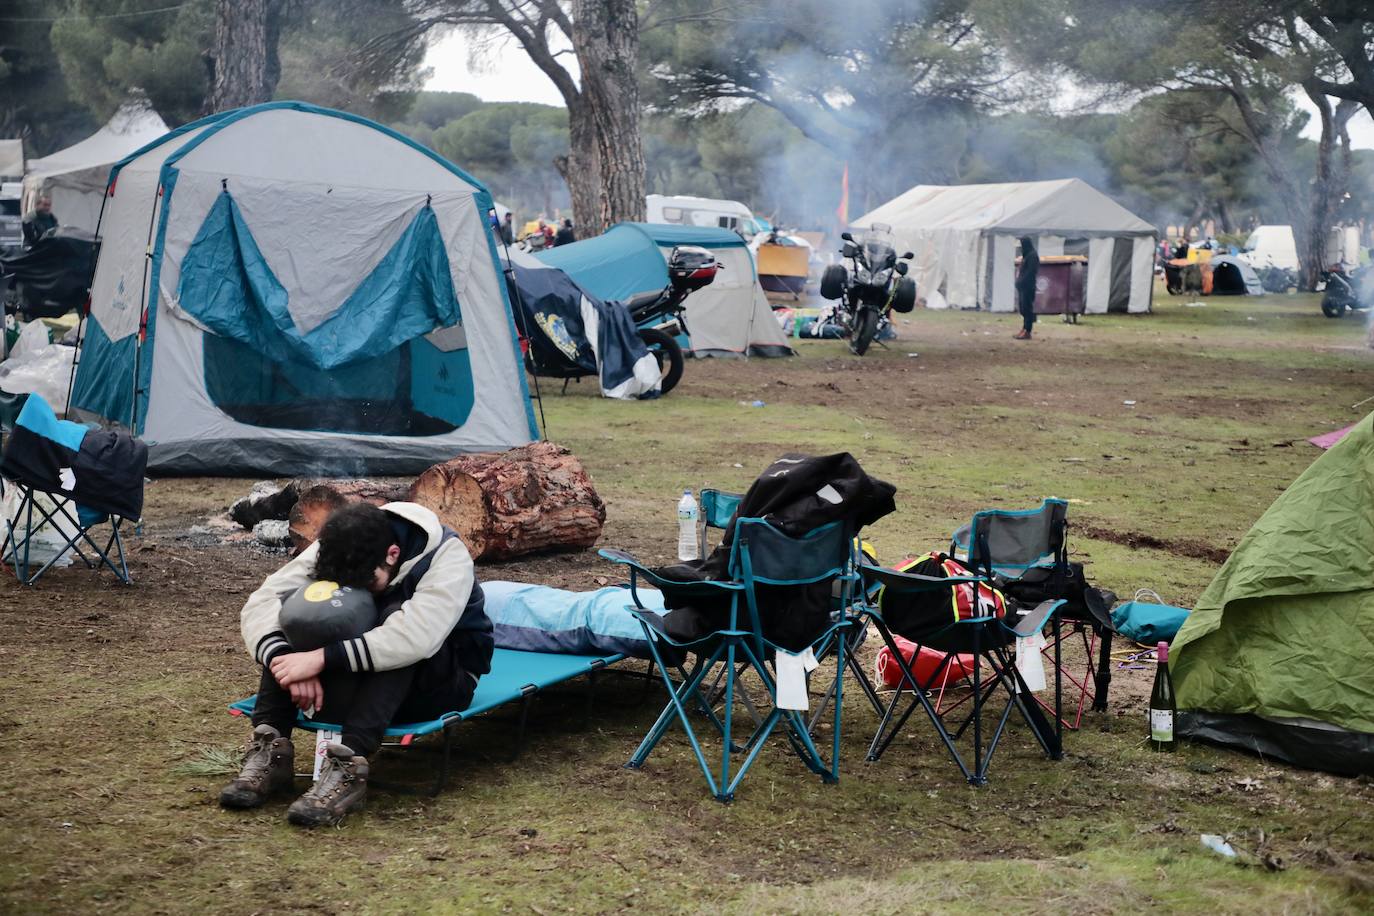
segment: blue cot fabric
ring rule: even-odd
[[[421,736],[442,730],[448,722],[465,720],[522,697],[530,692],[560,683],[623,660],[624,656],[617,654],[595,655],[564,655],[517,651],[499,648],[493,652],[492,671],[480,678],[471,703],[466,710],[452,712],[433,720],[419,723],[396,723],[384,731],[387,737]],[[300,715],[297,721],[298,727],[317,731],[321,730],[342,731],[339,725],[312,720]],[[256,696],[230,704],[230,710],[250,716],[254,709]]]
[[[653,657],[643,628],[625,608],[633,603],[629,590],[619,587],[608,587],[588,592],[575,592],[543,586],[501,581],[482,582],[486,602],[485,609],[494,626],[497,647],[544,653],[595,654],[617,654],[646,659]],[[664,610],[662,593],[641,588],[638,595],[651,615],[661,615]]]
[[[425,206],[378,265],[328,320],[303,335],[296,327],[288,307],[289,294],[272,273],[231,195],[226,190],[216,201],[183,260],[178,295],[182,308],[214,333],[250,345],[278,364],[305,363],[323,371],[391,352],[408,341],[438,328],[456,325],[462,318],[452,284],[450,267],[433,209]]]

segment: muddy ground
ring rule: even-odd
[[[877,718],[855,691],[848,692],[840,784],[824,786],[779,744],[766,750],[729,807],[711,799],[678,731],[638,773],[620,768],[663,702],[632,681],[604,678],[589,716],[584,684],[540,698],[523,755],[511,764],[512,724],[495,714],[460,730],[452,785],[432,801],[380,791],[344,827],[306,835],[284,824],[282,804],[249,814],[222,812],[213,801],[227,759],[246,733],[224,704],[252,692],[257,677],[237,635],[241,601],[284,557],[248,543],[224,543],[202,527],[251,487],[252,480],[175,479],[150,482],[142,531],[129,540],[133,587],[79,567],[53,571],[32,589],[0,580],[0,910],[14,912],[517,911],[521,912],[698,911],[1123,911],[1148,909],[1250,913],[1259,895],[1278,912],[1362,912],[1374,905],[1374,786],[1197,745],[1164,757],[1144,748],[1142,717],[1151,669],[1120,660],[1106,713],[1087,714],[1057,763],[1041,758],[1024,728],[1012,725],[984,790],[967,788],[929,730],[915,721],[878,763],[863,762]],[[1364,415],[1350,406],[1374,393],[1374,366],[1358,325],[1324,320],[1309,297],[1271,297],[1263,303],[1209,299],[1201,308],[1163,299],[1151,318],[1092,316],[1076,327],[1045,320],[1031,343],[1012,342],[1010,317],[918,312],[898,327],[903,336],[859,361],[834,342],[799,342],[797,359],[690,362],[681,388],[659,403],[606,403],[585,384],[543,398],[547,434],[582,457],[609,508],[603,543],[663,562],[673,547],[673,506],[684,485],[739,489],[782,450],[852,451],[871,472],[899,485],[899,511],[867,533],[883,561],[942,546],[950,531],[981,506],[1028,506],[1051,494],[1071,499],[1072,551],[1097,582],[1125,596],[1145,586],[1180,604],[1194,600],[1253,520],[1317,454],[1304,440]],[[591,550],[481,567],[478,575],[586,589],[616,577]],[[433,754],[383,752],[376,771],[417,785],[432,773]],[[1238,866],[1200,848],[1200,833],[1230,834],[1250,858]]]

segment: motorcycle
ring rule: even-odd
[[[676,335],[689,333],[685,317],[685,301],[690,294],[712,283],[723,266],[709,250],[694,246],[676,246],[668,258],[668,284],[661,290],[644,293],[623,302],[638,330],[639,337],[658,363],[661,378],[660,393],[666,395],[679,383],[684,369],[684,354],[676,339]],[[567,341],[560,347],[556,341],[540,339],[531,343],[526,352],[525,361],[528,371],[539,377],[560,379],[569,380],[595,376],[598,370],[589,352],[576,359],[567,352]]]
[[[1321,305],[1322,313],[1329,318],[1341,318],[1347,309],[1358,310],[1370,307],[1374,302],[1374,267],[1366,267],[1347,273],[1343,264],[1335,264],[1323,273],[1325,289]]]
[[[842,233],[841,257],[851,259],[852,271],[841,264],[831,264],[822,274],[820,291],[823,298],[836,302],[833,314],[853,353],[862,357],[873,343],[890,325],[891,311],[906,313],[914,310],[917,294],[916,281],[906,276],[909,268],[907,262],[915,255],[908,251],[899,258],[896,254],[896,240],[888,226],[876,224],[857,240],[848,232]]]

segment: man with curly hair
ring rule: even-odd
[[[271,576],[250,596],[241,613],[241,630],[249,654],[263,667],[247,757],[241,773],[220,792],[220,805],[232,808],[257,808],[271,795],[291,789],[294,751],[290,736],[298,710],[318,711],[320,720],[342,725],[341,741],[330,744],[317,781],[288,810],[288,820],[303,826],[335,824],[365,800],[369,756],[378,749],[384,729],[393,721],[421,721],[468,708],[479,677],[489,671],[495,641],[470,554],[461,540],[428,509],[412,503],[391,503],[380,507],[354,502],[334,511],[321,527],[319,540]],[[379,612],[372,628],[306,652],[292,647],[280,621],[283,601],[313,580],[371,592]]]

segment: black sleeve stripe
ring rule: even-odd
[[[260,639],[255,652],[255,658],[260,663],[264,663],[273,652],[282,647],[289,648],[289,644],[278,630],[264,636]]]
[[[375,671],[375,664],[370,653],[370,648],[367,643],[365,637],[359,637],[356,641],[361,644],[363,652],[366,658],[366,669],[369,671]]]

